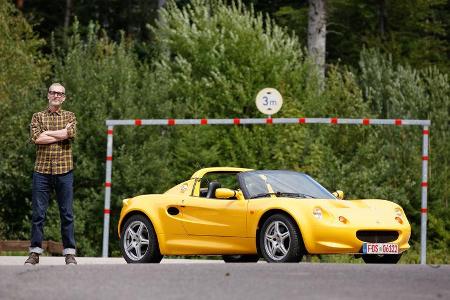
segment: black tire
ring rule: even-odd
[[[140,215],[132,215],[127,221],[123,227],[121,234],[120,245],[122,254],[127,263],[159,263],[163,257],[160,252],[156,233],[153,226],[147,217]]]
[[[222,257],[225,262],[228,263],[252,263],[256,262],[260,259],[259,255],[223,255]]]
[[[403,254],[391,254],[379,255],[373,254],[370,254],[366,255],[362,255],[362,257],[363,261],[367,264],[397,264],[400,259],[402,255]]]
[[[276,214],[269,217],[264,223],[259,233],[259,246],[261,254],[266,261],[270,263],[273,262],[277,263],[292,262],[300,262],[305,252],[301,235],[295,222],[289,217],[283,214]]]

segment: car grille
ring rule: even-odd
[[[396,231],[380,231],[364,230],[360,230],[358,231],[357,231],[356,235],[358,239],[364,242],[375,243],[385,243],[392,242],[398,239],[399,233]]]

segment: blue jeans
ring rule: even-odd
[[[58,175],[45,174],[36,172],[33,173],[32,204],[32,227],[30,252],[40,253],[44,252],[42,248],[43,230],[51,192],[55,190],[60,213],[61,225],[61,232],[64,250],[62,255],[75,254],[74,222],[73,209],[73,171],[67,173]]]

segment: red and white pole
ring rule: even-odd
[[[428,178],[428,167],[429,155],[428,151],[429,145],[429,127],[424,125],[423,130],[423,142],[422,165],[422,180],[421,185],[422,189],[421,200],[421,249],[420,264],[426,264],[426,253],[427,249],[426,248],[427,238],[426,233],[427,235],[427,211],[428,213],[427,204]]]
[[[103,244],[102,257],[108,257],[109,233],[110,216],[111,188],[112,163],[113,143],[113,132],[114,126],[108,126],[107,135],[107,143],[106,166],[105,191],[104,213]]]

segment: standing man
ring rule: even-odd
[[[39,263],[39,256],[42,252],[43,229],[51,191],[55,190],[61,219],[61,232],[63,243],[65,260],[66,264],[77,264],[75,257],[74,219],[73,214],[73,160],[71,143],[76,134],[76,119],[74,113],[60,109],[65,99],[65,89],[60,83],[53,83],[48,90],[48,106],[45,110],[33,114],[31,125],[31,140],[36,146],[36,158],[33,176],[32,195],[32,225],[30,255],[25,264],[35,265]]]

